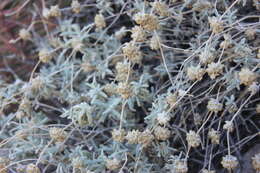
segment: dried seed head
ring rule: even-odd
[[[113,129],[112,133],[112,137],[114,141],[119,142],[123,142],[125,137],[126,133],[124,129]]]
[[[220,139],[220,135],[219,131],[217,131],[213,129],[211,129],[208,133],[208,137],[211,141],[212,144],[219,144]]]
[[[206,10],[212,8],[212,5],[209,1],[205,0],[197,0],[196,3],[194,3],[192,7],[194,8],[191,8],[195,11],[202,12],[200,11]]]
[[[27,165],[26,169],[26,173],[40,173],[41,172],[39,168],[34,164],[30,163],[32,164]]]
[[[205,75],[205,70],[203,69],[198,65],[199,66],[192,66],[188,67],[187,71],[187,75],[190,80],[193,81],[198,80],[202,80],[204,73]]]
[[[166,125],[170,120],[171,119],[169,115],[165,112],[162,112],[158,114],[157,118],[156,118],[159,124],[162,125]]]
[[[256,112],[260,114],[260,104],[257,104],[256,107]]]
[[[216,99],[211,98],[208,103],[207,108],[208,110],[216,113],[222,110],[223,108],[223,104],[221,103]]]
[[[206,70],[211,79],[214,79],[218,76],[223,73],[223,71],[224,65],[219,62],[217,63],[212,62],[212,63],[209,64],[207,69]]]
[[[31,39],[31,35],[29,31],[26,29],[21,29],[19,32],[19,37],[23,40],[30,40]]]
[[[60,17],[61,16],[61,12],[58,6],[59,5],[54,5],[56,6],[51,6],[50,11],[50,16],[53,17]]]
[[[159,22],[156,16],[152,14],[147,14],[139,13],[134,16],[134,18],[135,22],[140,25],[140,26],[146,30],[151,31],[159,29]]]
[[[222,32],[224,30],[223,23],[224,22],[220,21],[217,17],[210,17],[208,18],[210,25],[210,29],[211,27],[212,32],[216,34]]]
[[[130,63],[124,62],[118,62],[116,65],[116,80],[119,81],[126,81],[126,80],[128,77],[129,74],[129,77],[132,71],[130,67]]]
[[[238,73],[239,77],[240,83],[245,85],[248,86],[252,84],[254,81],[255,83],[256,78],[256,74],[252,71],[247,68],[242,68],[240,72]]]
[[[71,4],[72,11],[77,14],[80,13],[81,9],[81,5],[80,4],[78,1],[79,0],[73,0]]]
[[[136,26],[132,28],[131,31],[132,32],[131,37],[134,41],[141,42],[145,41],[146,39],[146,34],[142,27],[138,26]]]
[[[138,142],[138,138],[140,135],[142,133],[137,130],[131,130],[133,131],[129,131],[126,136],[125,138],[128,142],[130,144],[137,144]]]
[[[115,170],[119,169],[121,165],[119,160],[115,158],[111,159],[107,159],[106,162],[106,168],[110,170]]]
[[[227,130],[229,132],[233,132],[234,128],[233,122],[231,121],[225,121],[225,123],[223,127],[223,129]]]
[[[141,143],[143,147],[145,147],[151,144],[151,143],[154,139],[154,137],[149,129],[147,129],[141,133],[140,134],[138,138],[138,142],[140,145]]]
[[[260,153],[256,154],[252,157],[252,163],[253,167],[256,171],[260,171]]]
[[[81,169],[85,168],[85,165],[83,159],[80,158],[80,157],[76,157],[72,159],[72,167],[75,169]]]
[[[87,72],[91,72],[97,69],[96,68],[96,67],[89,62],[90,61],[85,61],[85,62],[81,64],[81,69],[82,67],[83,71],[89,73]]]
[[[132,91],[132,87],[127,83],[122,83],[122,82],[118,84],[117,89],[117,93],[120,94],[123,99],[127,99],[131,97],[133,95]]]
[[[116,39],[121,40],[127,33],[126,31],[126,27],[124,26],[119,29],[121,30],[116,31],[115,34]]]
[[[94,19],[96,27],[96,28],[101,30],[106,27],[106,24],[104,16],[100,13],[101,14],[97,14]]]
[[[248,40],[254,40],[256,36],[256,30],[252,28],[249,28],[245,30],[245,35]]]
[[[152,5],[156,13],[163,17],[166,17],[170,15],[169,9],[167,5],[168,4],[163,3],[165,2],[161,2],[155,1],[157,2],[153,2]]]
[[[64,142],[67,136],[67,134],[62,128],[58,128],[54,127],[52,128],[50,128],[49,133],[50,136],[53,141],[58,142]]]
[[[197,147],[200,145],[201,141],[199,134],[198,134],[194,131],[190,130],[186,135],[186,139],[188,143],[189,146],[192,147],[196,148]]]
[[[170,130],[167,128],[158,126],[158,127],[155,128],[154,131],[155,138],[158,140],[162,140],[164,141],[170,138],[171,134]]]
[[[237,158],[235,156],[229,155],[227,155],[223,157],[221,163],[223,167],[229,170],[234,169],[237,167],[238,163]]]
[[[138,47],[135,46],[134,42],[128,42],[130,43],[126,43],[124,47],[122,49],[124,56],[128,59],[133,63],[135,63],[140,64],[142,60],[142,54]]]
[[[248,87],[248,91],[251,92],[252,95],[256,94],[259,90],[259,85],[255,82],[254,82]]]
[[[41,49],[43,50],[40,50],[38,54],[39,58],[40,61],[44,63],[46,63],[50,61],[53,57],[51,53],[46,49]]]
[[[149,45],[152,50],[156,50],[160,49],[161,40],[159,36],[155,34],[154,34],[150,40],[150,45]]]
[[[208,50],[210,49],[205,49],[199,56],[200,62],[203,64],[208,64],[213,62],[215,58],[215,56],[213,52],[214,51]]]
[[[115,94],[116,92],[116,85],[113,83],[107,83],[109,84],[105,84],[104,89],[105,93],[109,96],[111,96]]]

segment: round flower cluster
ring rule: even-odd
[[[116,65],[116,78],[114,78],[118,81],[127,81],[125,80],[129,77],[127,76],[130,75],[132,71],[130,67],[130,64],[125,62],[118,62]]]
[[[210,26],[210,27],[213,33],[217,34],[218,33],[222,32],[224,30],[223,23],[224,22],[220,21],[217,17],[210,17],[208,18]]]
[[[233,122],[231,121],[225,121],[225,123],[223,127],[223,129],[227,130],[229,132],[233,132],[234,128]]]
[[[146,34],[143,28],[139,26],[136,26],[132,28],[131,31],[132,32],[131,37],[134,41],[141,42],[145,41],[146,39]]]
[[[171,93],[166,96],[166,100],[167,104],[171,107],[174,106],[175,108],[178,99],[177,94],[178,93]]]
[[[38,54],[39,58],[40,61],[44,63],[46,63],[50,61],[53,57],[51,53],[46,49],[41,49],[43,50],[40,50]]]
[[[253,167],[256,171],[260,171],[260,153],[256,154],[252,157],[252,163]]]
[[[214,79],[218,76],[223,73],[223,71],[224,65],[219,62],[217,63],[211,62],[213,63],[208,64],[208,66],[206,70],[211,79]]]
[[[106,22],[104,16],[101,14],[97,14],[94,19],[95,24],[97,28],[98,29],[102,29],[106,27]]]
[[[32,164],[27,165],[26,169],[26,173],[41,173],[40,169],[34,164],[30,163]]]
[[[257,104],[256,107],[256,112],[260,114],[260,104]]]
[[[188,67],[187,71],[187,75],[190,80],[193,81],[198,80],[198,81],[202,80],[204,73],[205,75],[205,70],[198,65],[199,66],[192,66]]]
[[[58,6],[59,5],[54,5],[56,6],[51,6],[51,8],[50,9],[46,8],[43,9],[42,14],[44,18],[49,19],[51,17],[60,17],[61,15],[61,11]]]
[[[236,157],[231,155],[227,155],[223,157],[221,163],[223,167],[229,170],[234,169],[237,167],[238,163],[238,161]]]
[[[128,142],[130,144],[137,144],[138,142],[138,138],[141,133],[140,131],[136,130],[131,130],[133,131],[129,131],[125,137],[125,138]]]
[[[81,9],[81,5],[80,4],[78,1],[79,0],[73,0],[71,4],[72,11],[77,14],[80,13]]]
[[[208,136],[211,141],[212,144],[219,144],[220,138],[220,133],[217,131],[213,129],[212,129],[208,132]]]
[[[32,37],[31,36],[30,32],[26,29],[21,29],[19,32],[19,37],[23,40],[28,40]]]
[[[113,129],[112,133],[112,137],[114,141],[121,142],[123,142],[125,138],[126,133],[124,129]]]
[[[230,48],[234,45],[232,45],[232,40],[231,35],[227,34],[224,34],[224,42],[223,40],[220,44],[220,48],[225,49]]]
[[[152,5],[156,13],[163,17],[166,17],[170,15],[169,9],[167,5],[165,3],[156,1],[157,2],[153,2]]]
[[[72,167],[75,169],[83,169],[85,166],[84,161],[79,157],[74,157],[72,160]]]
[[[116,89],[116,84],[113,83],[109,83],[105,85],[104,88],[105,93],[109,96],[111,96],[115,94],[117,90]]]
[[[51,128],[50,127],[49,134],[52,140],[54,140],[56,142],[64,142],[67,136],[67,134],[62,128],[58,128],[55,127]]]
[[[155,34],[154,34],[150,40],[150,45],[149,45],[152,50],[159,50],[160,48],[161,41],[160,37]]]
[[[171,117],[165,112],[162,112],[158,114],[157,118],[156,118],[159,124],[161,125],[165,125],[170,121]]]
[[[216,113],[222,110],[223,108],[223,104],[219,103],[220,102],[216,99],[211,98],[208,103],[207,108],[208,110]]]
[[[138,142],[140,145],[141,143],[143,147],[145,147],[151,144],[151,143],[154,139],[154,137],[150,130],[148,129],[147,129],[141,133],[140,132],[140,136],[138,138]]]
[[[142,54],[138,47],[137,48],[134,42],[128,42],[130,43],[126,43],[124,47],[122,49],[124,56],[128,59],[133,63],[135,63],[140,64],[142,60]]]
[[[117,89],[117,93],[120,94],[123,99],[127,99],[131,97],[132,95],[132,90],[131,86],[127,83],[124,83],[122,82],[118,84]]]
[[[208,64],[213,62],[215,58],[215,56],[213,52],[213,51],[206,49],[206,50],[202,52],[199,56],[200,62],[203,64]]]
[[[238,73],[239,77],[240,83],[245,85],[248,86],[252,84],[256,79],[256,74],[249,69],[247,68],[242,68],[240,72]]]
[[[7,173],[8,171],[6,167],[7,167],[9,163],[9,159],[2,157],[0,157],[0,173]]]
[[[216,171],[212,170],[208,170],[204,169],[203,168],[202,173],[216,173]]]
[[[156,16],[152,14],[149,14],[139,13],[134,16],[134,18],[135,22],[140,25],[140,26],[146,30],[151,31],[159,29],[159,22]]]
[[[106,162],[106,168],[110,170],[116,170],[120,168],[121,164],[119,160],[115,158],[111,159],[107,159]]]
[[[181,159],[177,156],[174,156],[173,161],[173,169],[174,173],[187,173],[188,171],[188,167],[186,159]]]
[[[91,72],[95,70],[97,68],[88,61],[86,61],[81,64],[81,68],[82,68],[84,72]]]
[[[192,147],[196,148],[197,147],[200,145],[201,141],[199,134],[198,134],[194,131],[190,130],[186,135],[186,139],[188,143],[189,146]]]
[[[154,134],[156,139],[164,141],[168,139],[169,138],[170,138],[171,133],[169,129],[167,128],[158,126],[158,128],[157,126],[154,130]]]

